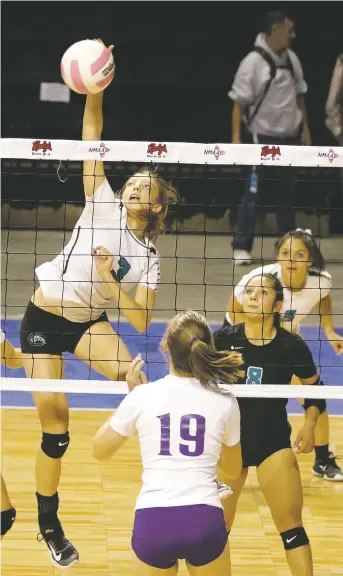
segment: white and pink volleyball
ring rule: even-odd
[[[83,40],[72,45],[64,54],[61,61],[61,74],[64,81],[67,86],[76,93],[85,94],[95,94],[101,92],[110,84],[113,79],[115,71],[115,64],[111,51],[98,41],[94,40]]]

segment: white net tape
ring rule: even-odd
[[[310,167],[343,167],[343,147],[330,148],[326,147],[282,146],[251,144],[215,144],[115,141],[103,141],[97,142],[64,140],[34,139],[1,139],[1,158],[11,159],[54,160],[69,161],[96,160],[105,161],[144,162],[223,165],[272,165]]]
[[[88,394],[119,394],[124,395],[128,393],[128,388],[126,382],[93,381],[83,380],[25,379],[27,378],[1,378],[1,391],[52,392],[77,393]],[[228,389],[237,397],[254,398],[262,397],[267,398],[302,398],[325,399],[343,399],[343,386],[314,386],[296,385],[292,386],[288,385],[236,385],[230,386],[223,385],[223,388]]]
[[[249,144],[217,144],[115,141],[101,141],[97,142],[64,140],[54,140],[42,139],[2,139],[0,143],[1,158],[8,159],[73,161],[92,160],[126,162],[142,162],[211,165],[271,165],[309,167],[343,167],[343,147],[318,147],[284,146]],[[128,390],[126,382],[113,382],[78,380],[60,380],[13,378],[1,378],[1,391],[54,392],[93,394],[127,394]],[[294,398],[343,399],[343,386],[295,386],[265,385],[257,386],[235,385],[230,390],[238,397]]]

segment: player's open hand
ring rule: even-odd
[[[296,454],[307,454],[313,451],[315,443],[314,427],[310,426],[306,426],[306,423],[300,430],[293,446]]]
[[[95,265],[99,275],[101,278],[105,278],[111,271],[112,266],[114,258],[114,255],[110,253],[107,249],[101,246],[98,246],[92,249],[92,254],[94,258]]]
[[[111,51],[112,52],[114,48],[114,45],[111,45],[107,47],[109,51]],[[97,38],[96,41],[105,46],[104,42],[99,38]]]
[[[330,344],[334,350],[337,355],[341,355],[343,352],[343,337],[338,334],[339,333],[334,332],[333,333],[328,335],[328,340]]]
[[[131,363],[128,372],[126,376],[126,381],[128,385],[130,391],[132,391],[135,387],[139,385],[149,383],[146,376],[142,369],[144,365],[144,361],[142,358],[141,354],[138,354],[135,359]]]

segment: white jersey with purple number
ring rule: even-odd
[[[332,284],[331,275],[325,271],[310,270],[303,290],[294,291],[287,288],[282,281],[281,270],[281,266],[278,262],[272,264],[257,268],[245,275],[241,279],[234,289],[234,296],[242,305],[245,288],[247,284],[253,277],[261,275],[263,273],[269,273],[275,275],[280,281],[284,289],[284,300],[281,312],[281,318],[284,328],[287,328],[287,323],[291,323],[295,322],[296,325],[300,325],[301,321],[309,314],[316,305],[329,294]],[[228,322],[232,323],[227,312],[226,317]]]
[[[159,281],[160,273],[159,256],[153,244],[148,240],[144,243],[139,241],[127,224],[127,214],[125,206],[114,194],[106,178],[92,197],[87,197],[85,207],[75,227],[70,240],[59,255],[52,261],[40,265],[36,271],[44,297],[54,305],[63,308],[64,316],[73,321],[83,322],[98,318],[111,300],[109,289],[99,276],[92,255],[92,249],[102,245],[114,255],[112,274],[126,292],[137,284],[147,286],[155,290]]]
[[[206,389],[195,378],[184,378],[168,375],[159,381],[139,386],[126,396],[111,419],[110,424],[113,430],[123,436],[130,436],[138,431],[143,468],[143,485],[136,504],[136,509],[155,507],[184,506],[198,504],[204,504],[221,507],[216,482],[216,469],[220,456],[222,444],[233,446],[240,442],[240,414],[237,401],[232,395],[225,396]]]

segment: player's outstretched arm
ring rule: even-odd
[[[343,337],[334,331],[333,321],[332,300],[330,292],[326,297],[321,300],[319,306],[319,311],[321,323],[321,326],[330,344],[333,348],[337,355],[343,354]]]
[[[129,436],[132,436],[136,430],[136,422],[139,411],[140,400],[133,399],[137,386],[147,383],[147,379],[142,370],[144,363],[140,354],[131,362],[126,378],[130,392],[121,403],[112,417],[99,429],[94,438],[93,442],[92,455],[95,459],[100,460],[111,458],[122,446]]]
[[[103,127],[103,114],[102,110],[103,102],[103,96],[104,92],[103,91],[97,94],[87,96],[86,101],[83,119],[82,136],[82,141],[99,141],[101,138]],[[98,161],[86,160],[83,164],[83,177],[84,189],[87,196],[91,197],[101,185],[104,181],[105,178],[104,165],[103,161]],[[109,50],[113,51],[113,46],[109,46]]]
[[[307,454],[313,451],[315,443],[315,430],[320,413],[322,412],[326,405],[324,400],[315,400],[307,399],[305,402],[305,421],[304,425],[300,430],[298,434],[293,447],[297,454],[303,453]],[[298,376],[300,382],[304,385],[315,385],[320,383],[319,375],[315,373],[311,378],[302,378]]]

